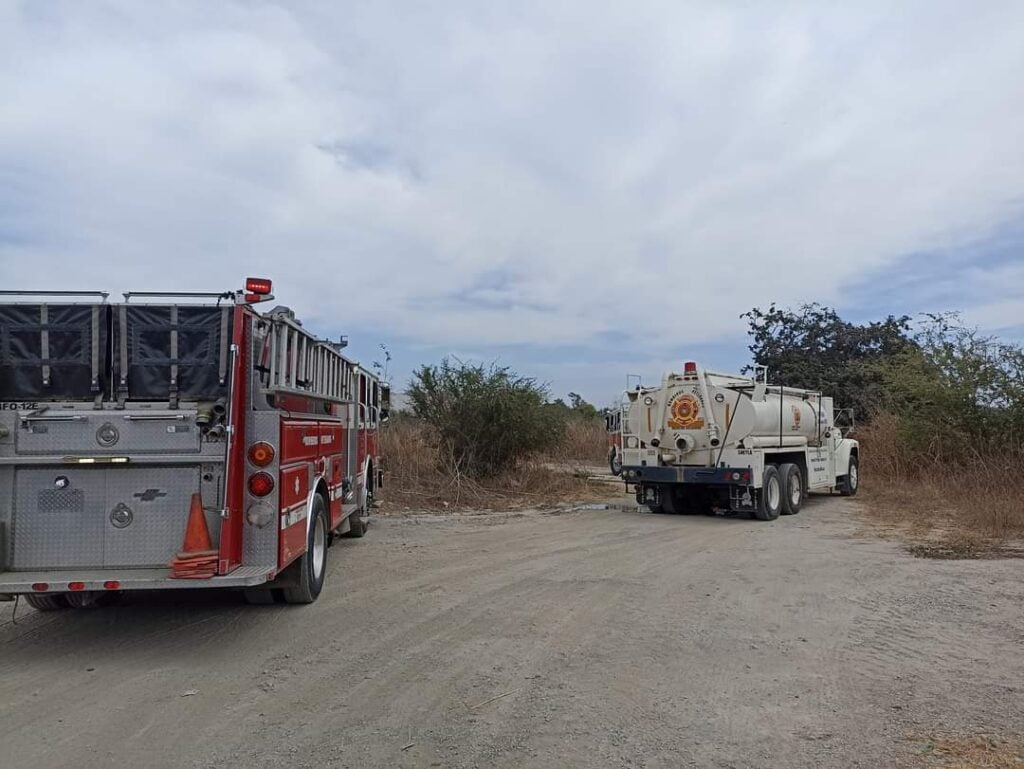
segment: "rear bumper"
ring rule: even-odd
[[[664,466],[623,466],[622,477],[628,483],[676,483],[729,485],[733,484],[750,485],[751,468],[721,467],[717,468]]]
[[[206,579],[171,579],[169,568],[81,570],[61,570],[5,572],[0,575],[0,593],[9,595],[42,592],[56,593],[69,592],[69,583],[83,583],[82,591],[129,590],[162,590],[192,588],[244,588],[262,584],[274,578],[277,574],[264,567],[240,567],[230,574]],[[47,584],[47,590],[34,590],[33,585]],[[106,587],[104,583],[118,582],[118,588]]]

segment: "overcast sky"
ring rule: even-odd
[[[825,302],[854,319],[955,308],[980,327],[1020,339],[1024,317],[1024,2],[783,3],[581,2],[65,2],[0,0],[0,283],[6,288],[219,289],[237,287],[247,273],[273,277],[277,295],[319,332],[350,334],[354,350],[369,361],[381,342],[391,347],[399,387],[415,364],[451,355],[500,361],[602,403],[609,402],[630,372],[652,376],[688,357],[735,369],[747,362],[742,312],[755,305]]]

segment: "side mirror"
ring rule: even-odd
[[[379,418],[382,423],[389,421],[390,417],[389,410],[382,408],[379,413]]]

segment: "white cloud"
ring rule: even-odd
[[[276,277],[279,297],[325,325],[352,327],[352,318],[372,318],[383,333],[436,344],[591,342],[605,331],[624,331],[642,344],[711,342],[742,333],[738,314],[756,303],[840,300],[845,289],[912,251],[953,245],[1016,215],[1024,173],[1024,7],[1017,3],[923,3],[826,9],[818,4],[730,6],[721,4],[379,3],[325,4],[72,2],[3,7],[0,22],[0,282],[17,286],[232,287],[247,272]]]

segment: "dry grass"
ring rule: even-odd
[[[914,454],[899,437],[896,419],[882,416],[857,432],[863,446],[863,490],[870,503],[869,512],[877,524],[890,527],[918,542],[918,555],[937,557],[976,557],[991,552],[1002,543],[1024,538],[1024,452],[1012,450],[1000,453],[978,451],[969,446],[949,447],[942,453]]]
[[[562,501],[581,501],[607,498],[611,489],[608,485],[594,482],[582,468],[591,462],[594,453],[577,461],[569,461],[567,457],[587,446],[588,434],[582,430],[569,432],[566,442],[553,454],[522,463],[498,476],[480,481],[445,471],[438,461],[438,447],[436,438],[427,426],[415,419],[400,417],[391,421],[381,433],[381,446],[386,468],[386,485],[383,496],[385,513],[409,510],[451,511],[461,509],[508,509],[545,506]],[[599,459],[604,460],[603,444]]]
[[[570,419],[565,428],[565,437],[561,445],[548,453],[550,460],[566,462],[575,465],[595,465],[606,466],[608,454],[608,435],[601,420]]]
[[[966,736],[937,735],[924,740],[915,752],[920,758],[920,766],[946,769],[1021,769],[1024,765],[1024,740],[1016,738],[1008,739],[983,734]]]

